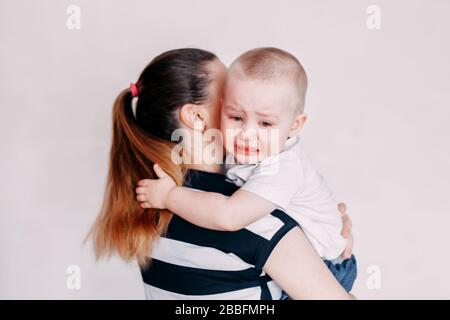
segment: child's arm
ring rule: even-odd
[[[139,181],[136,191],[138,195],[136,199],[142,202],[141,206],[145,208],[150,208],[168,209],[186,220],[196,225],[206,228],[227,231],[234,231],[239,230],[273,211],[276,207],[273,203],[248,191],[242,189],[235,192],[230,198],[218,193],[208,192],[200,192],[188,188],[176,186],[175,182],[156,164],[153,168],[160,179],[154,180],[147,179]]]
[[[248,191],[241,189],[237,191],[228,197],[218,193],[208,192],[200,192],[182,187],[175,187],[169,193],[167,199],[167,208],[186,220],[194,224],[205,228],[228,231],[234,231],[242,229],[260,218],[276,209],[276,206],[267,200],[256,195]]]

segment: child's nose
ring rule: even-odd
[[[242,135],[243,139],[248,140],[255,140],[257,136],[257,130],[255,128],[249,127],[251,128],[245,128],[242,133]]]
[[[254,121],[245,121],[243,124],[242,128],[244,132],[248,132],[246,131],[252,132],[256,131],[258,128],[258,127],[257,123],[254,123]]]

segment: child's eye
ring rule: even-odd
[[[231,119],[235,121],[242,121],[242,117],[232,116],[230,116],[230,120]]]
[[[262,123],[261,121],[261,126],[265,127],[269,127],[273,126],[273,124],[269,122],[265,121],[263,121]]]

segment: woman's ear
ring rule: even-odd
[[[201,106],[200,105],[190,104],[186,104],[181,107],[179,115],[181,123],[187,127],[194,130],[199,130],[203,132],[205,127],[205,123],[204,118],[202,114],[203,111]]]
[[[297,134],[303,127],[308,117],[307,118],[307,114],[303,113],[299,113],[295,118],[289,132],[289,136],[291,137]]]

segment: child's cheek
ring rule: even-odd
[[[234,130],[229,126],[229,122],[223,120],[221,130],[223,142],[226,150],[228,152],[234,153],[233,152],[234,146],[233,148],[234,142]]]
[[[280,150],[279,151],[278,145],[278,141],[272,141],[268,140],[270,141],[266,141],[263,147],[264,155],[266,157],[272,156],[278,154]]]
[[[222,128],[223,134],[227,134],[225,133],[229,132],[229,134],[233,134],[231,133],[236,130],[237,126],[235,122],[232,120],[227,118],[222,121]]]

